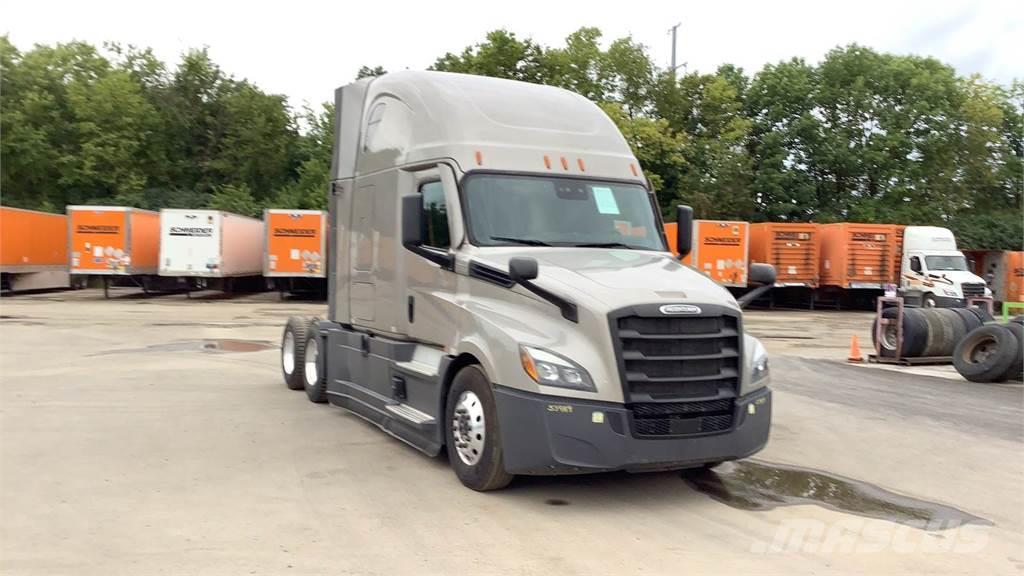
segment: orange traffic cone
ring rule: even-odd
[[[860,351],[858,339],[856,334],[853,334],[851,338],[849,354],[848,358],[848,362],[863,362],[863,357]]]

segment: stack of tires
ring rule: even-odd
[[[904,358],[935,357],[948,357],[953,355],[957,345],[967,334],[993,320],[992,316],[985,310],[978,308],[904,308],[902,323],[903,343],[898,355]],[[895,324],[885,325],[881,335],[881,343],[876,341],[877,318],[872,330],[872,338],[882,357],[897,357],[897,344],[898,334]],[[897,319],[898,308],[885,308],[882,313],[884,319]]]
[[[1006,324],[990,323],[971,330],[956,346],[953,353],[953,363],[958,372],[969,381],[978,382],[1004,382],[1008,380],[1021,380],[1024,372],[1024,316],[1018,316]]]

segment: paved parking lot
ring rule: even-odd
[[[461,487],[444,460],[427,458],[351,414],[307,401],[303,393],[285,390],[277,365],[277,341],[286,316],[324,314],[322,302],[279,302],[276,294],[190,300],[179,295],[104,299],[92,290],[5,298],[0,303],[0,571],[4,574],[550,574],[843,573],[1024,574],[1024,415],[1021,385],[978,385],[953,378],[844,365],[852,332],[868,353],[868,313],[753,311],[746,324],[770,349],[776,397],[772,440],[752,464],[725,466],[716,475],[652,474],[518,479],[505,491],[480,495]]]

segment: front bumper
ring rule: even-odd
[[[736,400],[733,428],[726,432],[690,436],[634,437],[631,428],[631,412],[623,405],[542,395],[496,386],[494,390],[502,439],[505,467],[508,473],[530,475],[570,474],[619,470],[638,471],[695,467],[705,463],[739,459],[756,453],[767,444],[771,418],[771,389],[764,388]]]

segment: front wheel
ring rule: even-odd
[[[936,305],[936,300],[934,295],[930,293],[923,295],[922,304],[922,308],[935,308],[937,304]]]
[[[501,436],[493,393],[489,380],[479,366],[471,365],[461,369],[455,377],[449,391],[446,406],[446,442],[449,461],[459,480],[466,486],[477,491],[489,491],[506,487],[513,478],[504,468]]]

